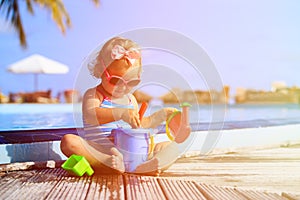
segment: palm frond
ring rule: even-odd
[[[71,27],[71,20],[69,15],[63,4],[62,0],[26,0],[26,7],[28,12],[32,14],[34,14],[33,5],[33,3],[39,4],[40,6],[44,7],[50,11],[51,13],[52,18],[58,26],[62,33],[65,33],[66,29],[67,28]],[[12,24],[18,34],[19,38],[20,44],[23,48],[27,48],[26,35],[23,26],[21,18],[21,14],[19,10],[19,0],[0,0],[0,15],[2,11],[6,16],[6,20],[11,24]],[[98,0],[92,0],[96,6],[98,6],[100,1]]]
[[[32,14],[34,13],[31,0],[26,0],[26,3],[27,11]]]
[[[65,33],[66,27],[71,27],[71,21],[69,15],[64,6],[63,2],[60,0],[36,0],[34,1],[40,5],[40,6],[44,7],[50,11],[51,13],[52,18],[58,26],[63,33]]]
[[[22,23],[20,13],[18,4],[17,0],[1,0],[0,5],[0,10],[4,11],[6,16],[6,20],[10,22],[13,26],[17,32],[19,37],[20,45],[24,48],[28,47],[27,46],[26,37]]]
[[[97,8],[99,5],[99,0],[92,0],[94,3]]]

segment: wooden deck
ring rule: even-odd
[[[59,168],[53,169],[46,169],[23,171],[17,171],[8,173],[1,178],[0,187],[1,192],[0,199],[86,199],[180,199],[220,199],[224,200],[243,199],[263,199],[293,199],[292,195],[261,192],[249,190],[245,190],[233,188],[214,186],[198,183],[194,181],[186,181],[146,176],[128,175],[130,174],[118,175],[95,175],[90,177],[86,176],[80,177],[69,176],[65,171]]]
[[[165,172],[162,176],[183,180],[192,180],[198,183],[206,183],[212,185],[223,186],[227,186],[245,189],[264,191],[280,193],[281,192],[286,192],[300,194],[300,143],[293,143],[276,146],[244,149],[232,149],[228,151],[218,150],[215,151],[206,156],[193,156],[179,159],[170,169]]]
[[[146,176],[140,176],[131,174],[115,175],[98,175],[78,177],[71,176],[65,171],[59,167],[62,162],[47,162],[37,163],[29,162],[25,164],[0,165],[0,199],[115,199],[210,199],[208,200],[220,199],[224,200],[229,199],[263,199],[300,199],[300,149],[298,144],[290,144],[285,146],[247,150],[231,151],[214,151],[208,156],[196,156],[180,158],[170,169],[160,175],[160,177]]]

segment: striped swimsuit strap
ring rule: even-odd
[[[130,95],[126,95],[126,96],[128,99],[128,104],[121,104],[113,102],[113,100],[109,97],[103,94],[103,92],[97,88],[97,91],[102,95],[103,99],[99,107],[104,108],[121,108],[134,109],[134,107],[131,97],[130,99]]]

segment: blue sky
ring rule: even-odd
[[[233,0],[224,1],[220,0],[206,1],[200,0],[182,1],[166,0],[162,1],[156,0],[149,1],[131,0],[124,1],[120,0],[111,1],[102,0],[99,7],[95,7],[91,1],[64,1],[72,21],[72,27],[63,36],[52,20],[50,14],[43,8],[35,7],[35,17],[25,12],[25,7],[22,3],[22,15],[29,47],[25,51],[20,47],[17,35],[3,23],[4,15],[0,15],[0,89],[3,93],[33,90],[33,75],[16,75],[5,72],[8,65],[32,54],[38,53],[66,64],[70,67],[70,72],[65,75],[39,75],[39,89],[52,89],[55,94],[66,89],[73,88],[74,82],[80,70],[81,64],[85,57],[98,45],[115,35],[134,29],[146,27],[154,27],[176,31],[192,39],[203,48],[215,64],[224,84],[230,85],[233,93],[237,87],[269,90],[273,81],[285,81],[288,86],[300,86],[300,80],[298,76],[300,72],[300,2],[296,0],[281,1],[277,0],[249,0],[245,1]]]

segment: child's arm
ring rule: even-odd
[[[122,119],[123,120],[129,124],[134,128],[136,128],[140,126],[140,124],[138,112],[136,108],[135,109],[113,108],[101,108],[99,107],[102,101],[101,97],[99,94],[98,99],[95,89],[89,89],[85,94],[83,98],[83,117],[85,122],[92,125],[96,125],[108,123],[120,120]]]
[[[166,108],[161,109],[158,111],[149,116],[144,116],[141,122],[141,127],[146,128],[154,128],[161,124],[163,122],[167,120],[173,112],[177,111],[177,109],[175,108],[170,107],[166,107]],[[138,110],[138,104],[136,98],[132,95],[131,94],[131,99],[136,110]]]
[[[175,108],[170,107],[166,107],[166,108],[161,109],[158,111],[147,117],[144,117],[141,123],[143,128],[154,128],[161,124],[162,122],[166,121],[173,112],[177,111],[177,109]]]

